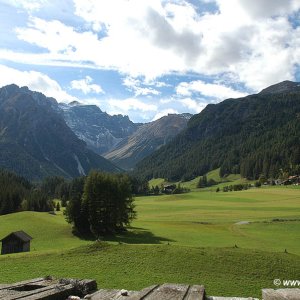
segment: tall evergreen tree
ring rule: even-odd
[[[87,178],[75,179],[71,182],[70,199],[65,212],[67,221],[74,224],[76,231],[82,234],[92,234],[97,237],[104,235],[122,231],[132,220],[135,216],[134,206],[133,202],[131,182],[128,176],[124,175],[114,175],[92,171]]]
[[[70,184],[69,197],[69,201],[65,211],[65,215],[68,222],[74,224],[74,228],[78,233],[82,235],[86,235],[90,234],[90,225],[88,219],[88,215],[87,210],[82,198],[84,189],[85,177],[79,177],[72,180]]]

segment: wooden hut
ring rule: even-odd
[[[33,238],[23,231],[17,231],[11,233],[2,239],[2,244],[1,255],[5,254],[23,252],[29,252],[30,250],[30,242]]]

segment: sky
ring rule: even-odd
[[[76,100],[84,104],[95,104],[108,113],[128,115],[133,122],[150,122],[170,113],[199,113],[208,103],[217,103],[228,98],[236,98],[255,93],[270,85],[286,80],[300,81],[300,0],[0,0],[0,87],[14,83],[40,92],[61,102],[67,103]]]

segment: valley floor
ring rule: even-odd
[[[137,220],[133,221],[132,228],[125,235],[113,238],[107,238],[105,243],[96,243],[79,239],[72,235],[70,225],[66,223],[61,213],[55,216],[45,213],[23,212],[0,217],[0,238],[13,231],[22,230],[33,236],[31,253],[0,256],[1,283],[17,281],[47,275],[59,277],[90,278],[96,279],[100,288],[123,288],[137,290],[155,283],[173,282],[195,284],[204,284],[209,294],[221,295],[260,296],[260,288],[274,288],[273,279],[282,279],[299,280],[300,268],[300,190],[296,187],[266,187],[259,189],[251,189],[246,191],[223,193],[216,193],[214,189],[195,190],[188,194],[136,198]]]

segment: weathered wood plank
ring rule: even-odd
[[[47,290],[37,292],[37,293],[21,297],[22,298],[14,298],[17,300],[17,299],[28,300],[50,300],[65,299],[70,295],[74,294],[75,290],[74,286],[70,284],[71,285],[58,286],[60,285],[51,288]]]
[[[127,300],[125,299],[132,300],[139,300],[146,299],[146,296],[150,295],[159,285],[155,285],[148,287],[143,289],[143,290],[135,292],[131,292],[129,296],[130,297],[125,298],[125,297],[119,299],[119,298],[116,300]]]
[[[187,300],[203,300],[205,295],[205,290],[204,286],[198,285],[192,285],[194,286],[190,286],[190,287],[187,294],[184,299]]]
[[[15,284],[7,285],[0,290],[0,299],[13,300],[24,299],[28,300],[43,299],[51,300],[49,299],[64,299],[71,295],[84,295],[97,289],[97,284],[95,280],[86,279],[84,280],[69,279],[55,280],[51,279],[51,280],[41,278],[33,280],[20,282]]]
[[[37,284],[39,282],[45,281],[45,279],[43,278],[35,278],[37,279],[32,279],[19,282],[11,284],[7,284],[2,286],[1,284],[0,289],[0,290],[2,289],[13,288],[11,287],[16,287],[28,284]]]
[[[80,285],[85,288],[84,289],[83,291],[85,294],[90,293],[91,293],[97,290],[97,284],[96,280],[90,279],[82,279],[84,280],[80,280]]]
[[[60,291],[64,291],[66,290],[71,293],[75,290],[73,285],[60,285],[56,284],[58,285],[51,285],[37,289],[29,291],[23,291],[19,292],[11,289],[8,290],[8,293],[5,299],[7,300],[30,299],[45,299],[41,296],[46,295],[55,295],[55,293],[59,294]]]
[[[83,279],[81,280],[69,278],[63,278],[65,279],[61,279],[57,282],[60,284],[68,285],[69,284],[73,285],[78,295],[79,294],[85,295],[95,292],[97,289],[97,283],[95,280],[89,279]]]
[[[262,296],[263,300],[300,300],[300,289],[298,288],[288,288],[286,289],[276,289],[278,290],[270,289],[263,289],[262,292]]]
[[[150,294],[143,298],[141,299],[150,300],[159,300],[157,299],[164,300],[183,300],[187,292],[189,287],[188,285],[178,284],[163,284],[155,289]]]
[[[209,296],[211,297],[206,297],[206,300],[258,300],[260,299],[249,297],[249,298],[233,297],[223,297],[213,296]]]
[[[114,299],[119,292],[119,290],[114,289],[110,290],[106,290],[102,289],[104,290],[100,290],[91,295],[90,300],[109,300]]]

